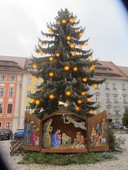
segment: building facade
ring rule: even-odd
[[[22,80],[22,76],[23,68],[16,62],[11,59],[11,57],[1,57],[0,55],[0,128],[8,128],[13,130],[18,128],[19,121],[20,107],[21,89]]]
[[[128,68],[125,70],[120,68],[120,67],[115,65],[114,63],[105,61],[99,61],[97,65],[96,66],[95,74],[96,78],[104,78],[107,80],[96,89],[91,88],[94,94],[93,100],[96,101],[98,108],[96,112],[99,112],[105,110],[107,111],[107,118],[108,118],[110,122],[122,122],[122,118],[125,111],[125,108],[128,107],[128,76],[126,75],[126,71]]]

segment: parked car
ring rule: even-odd
[[[12,130],[8,129],[0,129],[0,139],[6,139],[10,140],[11,139],[13,135]]]
[[[23,138],[24,136],[24,129],[17,129],[15,133],[14,134],[14,139],[19,138]]]

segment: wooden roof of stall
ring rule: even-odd
[[[63,110],[59,110],[54,112],[50,115],[42,119],[42,121],[43,121],[57,115],[59,116],[60,115],[64,115],[62,114],[68,115],[72,115],[77,117],[81,119],[87,120],[87,118],[76,114],[68,110],[64,109]]]

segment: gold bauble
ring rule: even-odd
[[[75,32],[79,32],[78,28],[77,30],[76,28]]]
[[[53,72],[49,72],[49,76],[52,77],[54,76],[54,73]]]
[[[92,62],[93,60],[92,56],[91,58],[90,56],[88,59],[89,62]]]
[[[82,100],[78,99],[80,100],[77,100],[78,105],[79,104],[82,104]]]
[[[37,65],[35,64],[33,64],[33,68],[36,69],[37,67]]]
[[[69,22],[73,23],[74,22],[74,18],[70,18],[69,21]]]
[[[53,32],[52,29],[49,29],[48,32],[51,33]]]
[[[72,57],[75,57],[76,55],[76,53],[71,53]]]
[[[91,71],[95,69],[95,65],[93,65],[89,68]]]
[[[67,91],[65,92],[67,96],[70,96],[71,95],[71,91]]]
[[[35,100],[36,105],[39,105],[40,104],[40,100]]]
[[[49,57],[49,61],[53,61],[53,57]]]
[[[80,93],[82,94],[81,95],[83,96],[87,93],[84,91]]]
[[[87,98],[87,101],[90,102],[91,100],[91,98]]]
[[[92,114],[93,114],[93,111],[91,110],[87,113]]]
[[[72,37],[68,36],[66,38],[68,41],[72,39],[70,38]]]
[[[55,53],[56,58],[57,57],[60,57],[60,53]]]
[[[54,99],[56,97],[52,94],[50,94],[49,97],[49,99]]]
[[[75,108],[76,111],[79,111],[80,109],[77,105]]]
[[[74,44],[70,44],[70,48],[74,48],[76,46]]]
[[[84,76],[82,79],[83,82],[86,82],[87,80],[86,76],[85,78]]]
[[[70,68],[69,66],[64,66],[64,70],[68,71]]]
[[[42,51],[40,51],[39,54],[42,55],[45,53]]]
[[[94,89],[98,88],[98,85],[97,84],[93,84],[93,88],[96,88]]]
[[[66,20],[64,18],[62,21],[62,24],[65,24],[66,22]]]
[[[74,67],[73,69],[74,71],[78,71],[78,67]]]
[[[82,35],[83,37],[83,33],[79,33],[80,38]]]

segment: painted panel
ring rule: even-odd
[[[102,112],[88,119],[88,141],[89,151],[98,151],[107,150],[109,149],[108,142],[108,136],[107,129],[108,127],[107,122],[106,111]]]

